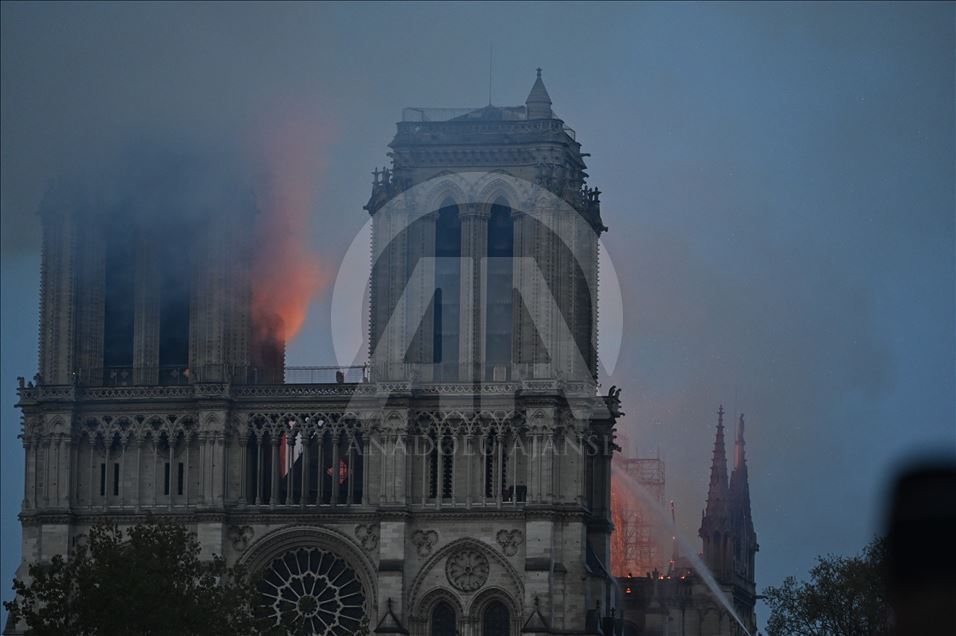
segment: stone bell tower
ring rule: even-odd
[[[395,413],[393,437],[435,440],[434,459],[409,458],[405,474],[411,480],[392,503],[412,506],[413,513],[392,532],[411,538],[419,556],[429,555],[431,542],[447,543],[447,557],[418,560],[403,545],[382,546],[392,560],[409,559],[391,587],[405,587],[401,612],[414,633],[455,634],[448,624],[476,634],[531,632],[587,633],[603,624],[615,601],[609,572],[610,468],[617,397],[596,397],[597,285],[598,237],[603,230],[598,190],[587,187],[585,159],[573,130],[555,115],[540,70],[524,105],[458,109],[406,108],[390,146],[391,167],[373,172],[373,190],[366,208],[373,217],[370,341],[371,380],[398,389],[406,406]],[[452,574],[466,561],[480,568],[473,585]],[[492,555],[501,550],[505,559],[499,569]]]
[[[587,170],[574,132],[555,116],[540,71],[524,106],[469,109],[406,108],[391,147],[392,168],[376,171],[371,199],[366,207],[374,220],[371,328],[372,366],[382,379],[403,379],[410,373],[433,380],[481,381],[561,377],[593,380],[596,376],[597,245],[602,226],[598,190],[586,187]]]
[[[111,196],[85,190],[89,186],[62,186],[49,194],[41,211],[43,234],[40,304],[39,375],[44,383],[97,386],[168,385],[218,381],[281,380],[281,343],[260,343],[251,322],[250,262],[256,209],[254,202],[224,191],[196,196],[214,198],[214,203],[179,200],[170,192],[155,192],[152,174],[138,180],[134,175],[122,188],[136,194]]]
[[[594,634],[613,626],[617,595],[610,573],[610,468],[619,393],[597,394],[597,259],[601,220],[598,190],[587,187],[584,155],[573,131],[556,116],[539,73],[525,105],[451,110],[406,108],[391,145],[391,167],[376,172],[367,211],[373,216],[368,375],[333,365],[283,370],[281,341],[262,341],[251,296],[253,207],[240,196],[195,196],[188,208],[162,180],[135,184],[130,192],[159,191],[164,196],[52,201],[44,221],[40,373],[19,388],[24,443],[23,560],[18,575],[83,541],[93,524],[106,519],[123,527],[157,518],[183,524],[198,536],[205,559],[216,553],[256,576],[256,615],[264,630],[285,626],[295,634],[411,633],[419,635]],[[25,625],[10,625],[5,633],[23,634]]]

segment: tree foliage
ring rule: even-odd
[[[891,633],[890,611],[887,599],[885,575],[886,543],[883,538],[877,538],[865,547],[861,555],[848,557],[830,555],[818,558],[817,564],[811,569],[809,582],[799,582],[793,577],[787,577],[781,586],[766,588],[764,595],[771,611],[767,626],[767,636],[878,636]]]
[[[89,636],[107,634],[179,635],[196,634],[255,634],[252,609],[253,589],[241,567],[227,568],[221,556],[205,562],[199,559],[200,546],[195,537],[181,525],[148,522],[123,531],[113,525],[98,525],[91,529],[87,544],[73,550],[68,560],[56,555],[49,563],[32,565],[29,571],[31,582],[14,580],[16,599],[4,604],[15,620],[23,620],[35,636],[70,634]]]

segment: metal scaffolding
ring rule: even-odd
[[[661,570],[663,565],[660,556],[658,536],[652,513],[646,509],[647,504],[637,500],[618,484],[612,484],[612,516],[615,527],[615,535],[612,547],[612,571],[615,576],[626,576],[630,574],[641,576],[655,569]],[[615,457],[614,461],[633,479],[645,489],[663,511],[665,478],[664,463],[660,458],[633,458]]]

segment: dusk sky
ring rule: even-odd
[[[94,174],[133,144],[150,141],[259,164],[275,139],[294,139],[271,163],[311,208],[311,242],[326,281],[333,279],[347,248],[366,221],[372,169],[386,164],[387,145],[405,106],[480,107],[489,101],[489,49],[493,48],[491,99],[496,105],[522,105],[540,66],[558,116],[574,129],[588,159],[590,184],[601,189],[607,255],[617,271],[623,296],[624,342],[612,376],[601,381],[623,387],[624,430],[643,456],[660,452],[666,463],[667,497],[676,501],[681,529],[695,541],[706,489],[718,405],[746,414],[753,515],[759,542],[757,587],[778,584],[789,574],[803,576],[819,553],[855,553],[881,528],[883,492],[901,463],[928,453],[956,454],[956,256],[955,5],[951,3],[731,4],[606,4],[104,5],[3,3],[2,10],[2,371],[0,386],[2,598],[7,601],[21,551],[17,515],[23,493],[23,451],[20,442],[14,378],[36,373],[39,270],[39,205],[48,188],[63,175]],[[305,325],[288,349],[288,364],[332,364],[334,359],[328,284],[314,298]]]

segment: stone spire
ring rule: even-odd
[[[747,457],[744,451],[744,417],[742,412],[737,423],[737,438],[734,444],[734,470],[730,477],[730,497],[731,511],[737,521],[743,521],[753,532],[753,522],[750,516],[750,485],[747,475]]]
[[[715,517],[719,518],[726,515],[727,511],[728,489],[728,482],[724,436],[724,429],[723,418],[724,412],[722,404],[718,411],[718,422],[713,452],[710,479],[705,517]]]
[[[527,108],[527,115],[528,119],[551,119],[553,115],[551,108],[552,102],[547,90],[544,85],[541,75],[542,68],[537,68],[537,78],[525,103]]]
[[[748,472],[746,463],[744,433],[744,415],[740,414],[735,443],[735,461],[729,484],[730,498],[730,509],[732,517],[738,531],[753,532],[753,527],[751,511]]]
[[[710,481],[706,507],[703,513],[699,532],[703,545],[703,558],[706,565],[719,580],[725,580],[731,573],[731,554],[729,540],[732,528],[730,520],[728,483],[723,418],[724,412],[722,404],[718,411],[718,422],[713,452]]]
[[[735,458],[734,467],[730,480],[730,514],[732,533],[734,539],[733,570],[738,579],[742,580],[749,589],[755,589],[755,554],[759,549],[756,534],[752,520],[748,472],[745,452],[744,429],[744,417],[742,413],[738,423],[735,445]]]

